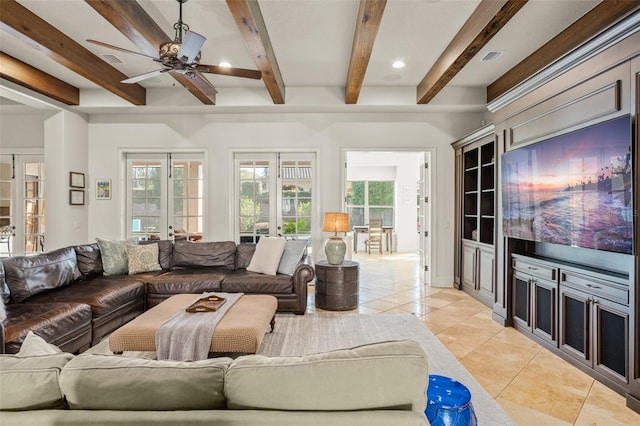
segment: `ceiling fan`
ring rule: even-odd
[[[209,73],[256,79],[262,79],[261,71],[239,68],[200,64],[201,54],[200,50],[207,39],[201,35],[189,30],[189,26],[182,21],[182,4],[189,0],[176,0],[180,5],[178,22],[174,23],[175,37],[173,41],[162,43],[159,47],[158,57],[155,57],[108,44],[96,40],[88,39],[87,42],[108,48],[145,57],[161,64],[163,68],[128,78],[121,82],[131,84],[172,71],[183,74],[192,79],[199,73]]]

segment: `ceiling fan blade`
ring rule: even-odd
[[[104,47],[116,50],[130,54],[133,54],[147,58],[154,59],[152,60],[157,60],[157,58],[141,53],[115,46],[102,42],[90,39],[85,40],[90,43],[98,45]]]
[[[166,69],[161,69],[142,74],[132,77],[129,78],[121,81],[122,83],[131,84],[136,83],[143,80],[157,76],[170,71],[172,69],[168,68]]]
[[[204,37],[196,33],[188,30],[185,34],[184,38],[177,56],[178,59],[188,64],[191,64],[199,53],[202,46],[207,39]]]
[[[201,72],[232,76],[255,79],[261,79],[262,75],[261,71],[248,69],[228,67],[224,67],[213,65],[199,64],[196,69]]]

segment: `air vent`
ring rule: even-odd
[[[108,62],[114,64],[122,64],[125,63],[116,56],[112,54],[101,54],[102,57]]]
[[[480,60],[483,62],[492,62],[496,60],[503,52],[501,51],[490,51]]]

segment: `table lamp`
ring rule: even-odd
[[[329,264],[338,265],[343,262],[346,252],[346,244],[341,236],[338,235],[338,232],[347,232],[350,230],[348,213],[330,212],[325,213],[324,222],[322,228],[322,232],[334,232],[334,235],[327,240],[325,244],[325,253]]]

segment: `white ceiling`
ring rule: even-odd
[[[297,93],[296,89],[320,88],[344,95],[345,86],[359,1],[355,0],[259,0],[260,6],[288,94]],[[481,0],[388,0],[363,84],[363,93],[369,89],[403,90],[412,95],[397,103],[415,104],[415,88],[477,6]],[[596,0],[530,0],[518,13],[449,84],[453,87],[484,88],[600,2]],[[81,0],[18,0],[21,4],[96,54],[114,54],[125,63],[112,65],[129,77],[158,68],[151,60],[97,46],[86,42],[90,38],[135,51],[139,49],[88,5]],[[224,0],[189,0],[183,7],[183,19],[192,29],[208,38],[202,50],[202,63],[213,64],[228,61],[235,67],[257,69]],[[0,50],[81,89],[81,110],[91,113],[91,107],[82,104],[89,94],[104,92],[99,86],[58,64],[32,47],[0,30]],[[238,93],[255,92],[260,100],[270,100],[262,81],[209,74],[207,78],[219,89],[220,104],[235,105],[232,97]],[[173,22],[177,21],[179,5],[175,0],[137,0],[172,39]],[[139,83],[150,91],[162,88],[187,92],[168,75],[162,75]],[[479,61],[489,50],[505,52],[494,62],[488,63]],[[397,70],[390,66],[397,58],[407,63],[405,68]],[[245,97],[241,105],[248,106],[252,102]]]

